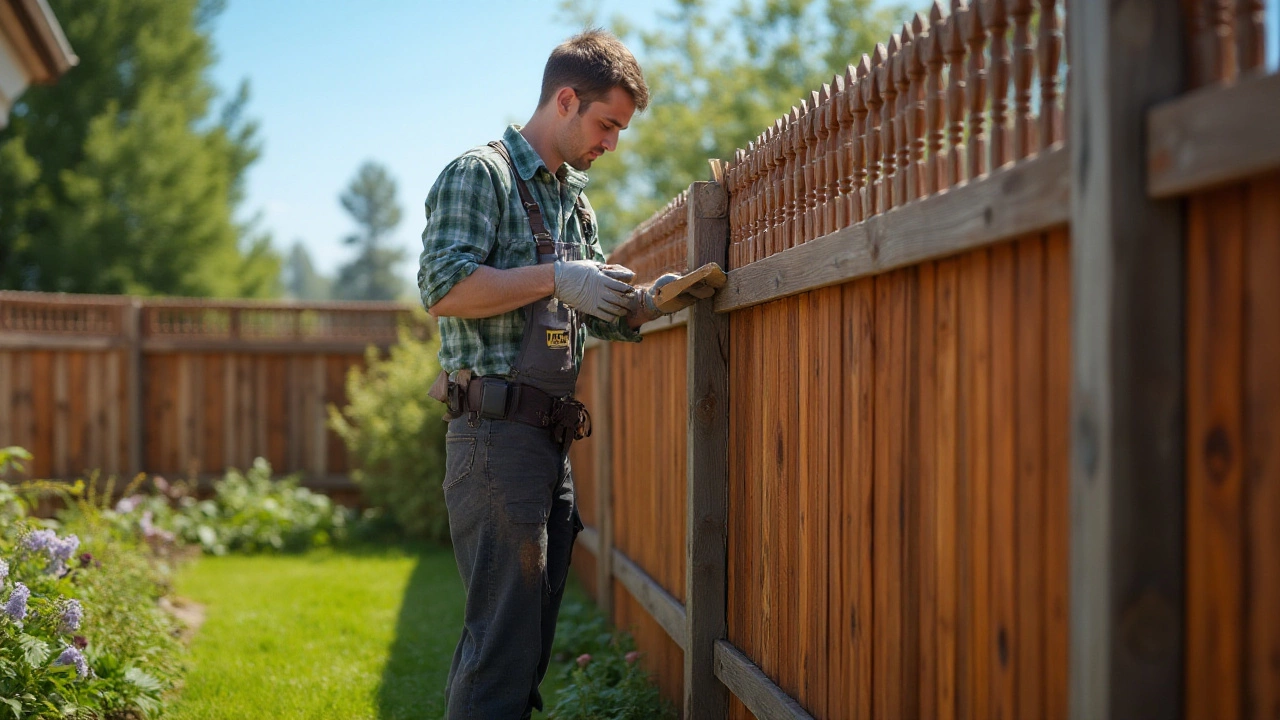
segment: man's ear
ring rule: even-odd
[[[566,86],[559,89],[554,98],[557,114],[563,117],[576,113],[578,108],[579,99],[575,90],[570,87]]]

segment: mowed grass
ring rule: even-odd
[[[164,717],[179,720],[233,720],[237,718],[391,720],[443,717],[443,689],[463,618],[463,591],[450,548],[393,547],[384,549],[352,551],[320,550],[303,555],[201,558],[178,575],[176,593],[204,604],[207,618],[191,646],[186,684]],[[549,707],[559,684],[558,665],[554,663],[542,688]]]

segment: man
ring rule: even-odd
[[[465,621],[446,684],[447,718],[528,718],[542,703],[538,687],[548,667],[554,630],[579,521],[567,451],[570,442],[589,433],[589,414],[572,396],[583,351],[583,329],[605,340],[640,341],[638,326],[661,315],[648,288],[631,288],[629,269],[604,265],[593,213],[582,192],[593,160],[616,148],[619,134],[648,103],[648,90],[636,60],[615,36],[591,29],[556,47],[546,64],[538,108],[525,126],[509,126],[501,142],[468,151],[445,168],[427,197],[419,280],[423,303],[440,324],[442,376],[432,394],[450,405],[444,490],[457,564],[466,589]]]

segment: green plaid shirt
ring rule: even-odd
[[[491,147],[483,146],[464,153],[444,168],[425,201],[426,219],[418,280],[423,305],[429,309],[482,263],[500,270],[537,264],[536,246],[508,164]],[[519,126],[511,125],[502,136],[518,172],[540,206],[549,232],[557,243],[581,244],[582,257],[604,262],[605,258],[599,244],[592,210],[587,202],[589,219],[585,239],[575,211],[575,202],[588,181],[586,174],[564,165],[553,175],[519,132]],[[469,367],[475,375],[509,375],[519,354],[526,321],[526,307],[484,319],[439,318],[441,348],[439,356],[442,369],[452,372]],[[587,332],[601,339],[639,342],[640,334],[628,326],[624,317],[610,324],[584,314]],[[574,367],[580,367],[583,347],[578,348]]]

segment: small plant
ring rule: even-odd
[[[438,372],[439,335],[422,341],[406,328],[401,329],[398,342],[382,360],[372,348],[366,358],[367,368],[362,372],[354,368],[347,376],[348,405],[340,410],[330,405],[330,426],[344,441],[354,461],[353,480],[361,485],[366,500],[385,511],[407,534],[438,542],[448,541],[448,524],[442,489],[445,453],[444,406],[427,395]]]

